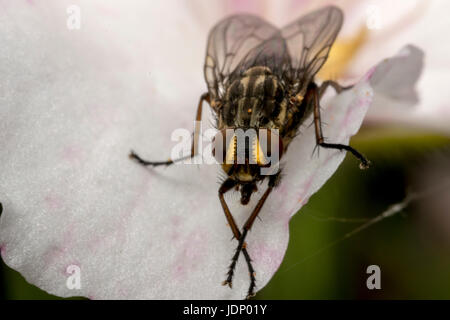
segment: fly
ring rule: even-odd
[[[320,110],[320,100],[328,86],[333,87],[338,93],[352,87],[342,87],[336,82],[329,80],[317,85],[313,78],[325,62],[343,23],[343,12],[335,6],[328,6],[301,17],[282,29],[278,29],[257,16],[242,14],[230,16],[216,24],[209,34],[204,69],[204,74],[208,90],[200,98],[196,115],[196,123],[190,157],[196,156],[196,143],[198,143],[203,102],[208,102],[216,117],[216,126],[219,132],[216,137],[225,137],[227,142],[230,140],[229,131],[254,129],[257,133],[253,140],[244,142],[243,147],[237,146],[237,134],[231,134],[231,142],[225,144],[224,148],[214,150],[215,158],[219,155],[226,160],[221,166],[227,177],[218,190],[219,199],[228,223],[238,244],[229,266],[226,279],[223,283],[231,288],[235,266],[242,251],[249,271],[250,281],[247,298],[254,296],[256,282],[255,273],[245,241],[247,235],[270,193],[281,181],[280,168],[271,174],[261,174],[261,169],[268,167],[260,148],[262,137],[259,130],[263,129],[269,133],[271,142],[265,149],[265,154],[278,153],[278,161],[287,150],[289,145],[308,116],[313,115],[317,146],[351,152],[360,162],[360,169],[368,168],[370,162],[360,153],[349,145],[338,144],[325,142],[322,132]],[[248,204],[252,195],[257,189],[257,184],[268,180],[267,188],[252,211],[242,229],[238,227],[224,198],[224,194],[233,189],[240,191],[241,195],[240,201],[242,205]],[[186,158],[155,162],[144,160],[132,151],[130,157],[145,166],[171,165]]]

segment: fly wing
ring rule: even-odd
[[[277,75],[281,80],[288,70],[290,70],[291,63],[285,40],[281,37],[281,32],[277,31],[274,35],[259,45],[248,52],[230,76],[230,79],[240,75],[250,68],[256,66],[261,66],[266,67],[270,70],[272,74]]]
[[[326,61],[330,50],[341,28],[343,21],[343,13],[338,7],[332,6],[327,7],[317,10],[302,17],[285,27],[281,31],[281,36],[285,39],[291,61],[291,68],[290,77],[292,81],[297,84],[297,93],[305,88]]]
[[[216,99],[222,97],[224,93],[224,86],[229,80],[231,75],[242,62],[252,49],[256,48],[267,40],[273,37],[279,30],[259,17],[251,15],[244,14],[242,15],[234,15],[223,20],[216,25],[209,34],[207,46],[207,50],[204,67],[204,73],[211,99]]]

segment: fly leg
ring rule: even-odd
[[[320,94],[320,90],[315,84],[308,89],[307,95],[308,103],[312,103],[313,105],[314,118],[316,141],[320,147],[333,149],[344,150],[351,152],[360,162],[360,169],[367,169],[371,162],[355,149],[348,145],[328,143],[324,142],[324,139],[322,131],[321,123],[320,106],[319,102]],[[337,83],[332,82],[327,85],[332,85]],[[341,89],[343,88],[338,85]]]
[[[200,123],[202,116],[202,106],[204,101],[210,102],[209,93],[204,93],[201,97],[198,106],[196,116],[196,120],[191,148],[191,154],[187,156],[176,159],[171,159],[164,161],[148,161],[143,159],[133,151],[130,152],[129,157],[135,160],[140,164],[144,166],[154,166],[154,167],[162,165],[168,166],[180,161],[191,158],[195,157],[198,153],[198,143],[200,136]]]
[[[247,295],[246,299],[252,298],[255,294],[254,291],[256,284],[255,276],[255,272],[251,263],[251,260],[246,250],[246,243],[244,242],[248,232],[251,228],[255,220],[263,206],[266,200],[273,189],[277,184],[279,182],[280,172],[270,177],[268,188],[258,202],[256,206],[244,225],[242,234],[237,238],[239,241],[238,246],[234,255],[231,263],[229,267],[228,277],[224,284],[231,283],[231,282],[235,267],[239,257],[240,252],[242,251],[245,257],[247,262],[250,275],[250,284]],[[235,224],[234,228],[235,227],[237,229]]]
[[[319,94],[318,92],[319,97],[319,101],[320,101],[326,90],[329,86],[332,86],[338,94],[345,90],[351,89],[353,86],[354,85],[344,87],[342,86],[338,83],[332,80],[327,80],[322,83],[318,90],[319,90]]]
[[[241,234],[231,213],[226,203],[224,198],[224,194],[235,187],[237,183],[236,181],[231,179],[227,179],[221,186],[218,191],[221,204],[227,220],[235,238],[239,241],[241,237]],[[251,259],[246,249],[247,248],[242,248],[242,251],[246,260],[250,276],[251,286],[250,286],[252,294],[254,296],[253,290],[255,286],[255,272],[251,263]],[[237,261],[237,257],[236,260],[232,260],[232,262],[229,267],[229,270],[227,274],[227,280],[223,281],[222,285],[228,285],[231,289],[232,285],[232,280],[234,273],[234,269]],[[249,293],[250,295],[250,288]]]

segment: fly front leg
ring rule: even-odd
[[[169,159],[165,161],[148,161],[143,159],[133,151],[130,152],[129,157],[144,166],[152,166],[154,167],[162,165],[168,166],[174,163],[178,162],[195,157],[198,153],[198,144],[200,136],[200,122],[202,118],[202,106],[204,101],[210,102],[210,98],[208,93],[204,93],[201,97],[198,106],[196,116],[196,120],[191,148],[191,154],[187,156],[176,159]]]
[[[267,190],[265,192],[258,202],[256,206],[244,225],[242,233],[239,238],[239,242],[229,268],[229,275],[233,275],[235,267],[239,257],[240,252],[242,251],[246,259],[248,265],[250,278],[250,284],[247,295],[246,299],[252,298],[255,294],[254,291],[256,284],[255,272],[251,263],[251,260],[246,250],[246,246],[245,239],[254,222],[261,210],[266,200],[273,189],[278,183],[280,178],[280,171],[278,173],[270,177]]]
[[[228,223],[232,231],[234,237],[239,241],[242,236],[232,215],[226,203],[224,198],[224,194],[235,187],[238,183],[236,181],[231,179],[226,179],[219,189],[219,198],[224,212]],[[251,282],[254,288],[255,278],[255,273],[252,265],[250,256],[245,248],[242,249],[249,271]],[[227,274],[227,279],[221,285],[228,285],[231,289],[232,285],[232,280],[234,273],[235,266],[238,259],[235,260],[233,259],[229,267],[229,270]]]
[[[324,148],[343,150],[351,152],[360,162],[360,169],[366,169],[370,166],[370,161],[364,156],[355,149],[348,145],[341,144],[325,143],[322,131],[322,127],[320,111],[320,90],[317,86],[313,85],[308,90],[307,95],[308,103],[312,103],[313,105],[315,132],[317,145]],[[333,85],[332,83],[327,85]]]

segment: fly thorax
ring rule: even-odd
[[[254,67],[249,69],[231,83],[225,95],[225,103],[223,111],[224,124],[237,127],[257,127],[261,126],[265,127],[269,124],[275,122],[282,111],[285,94],[284,87],[277,77],[271,73],[268,67]]]

